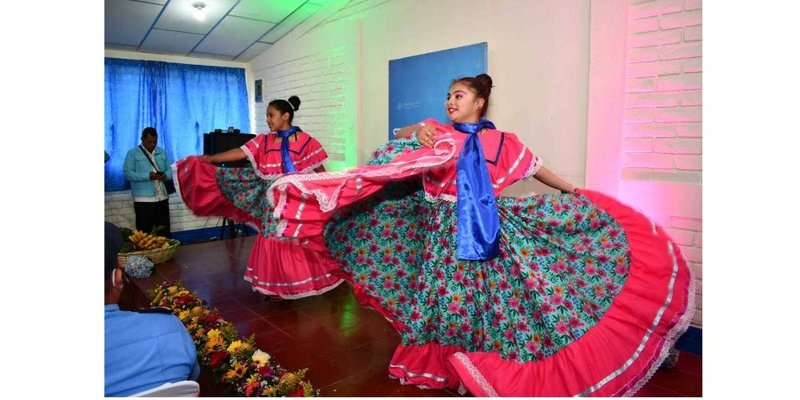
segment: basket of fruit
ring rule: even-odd
[[[141,231],[122,228],[120,230],[125,240],[118,256],[118,265],[124,268],[127,258],[133,255],[140,255],[145,256],[151,260],[155,265],[169,260],[173,258],[180,242],[174,239],[169,239],[163,236],[159,236],[154,233],[146,233]]]

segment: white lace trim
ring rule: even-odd
[[[528,169],[524,174],[522,180],[533,180],[535,175],[543,165],[543,161],[537,156],[533,155],[533,159]]]
[[[430,192],[425,191],[425,200],[429,201],[430,202],[436,202],[440,200],[442,200],[453,203],[457,202],[457,197],[454,195],[443,193],[437,195],[429,193]]]
[[[386,165],[391,165],[395,169],[389,170],[374,171],[357,167],[347,171],[337,172],[326,172],[311,174],[293,174],[285,175],[274,182],[267,192],[267,201],[275,207],[274,216],[279,219],[286,204],[286,192],[289,185],[296,187],[301,193],[312,195],[318,200],[321,212],[329,212],[336,207],[341,190],[350,180],[360,178],[381,178],[393,173],[401,173],[413,170],[421,170],[440,165],[452,158],[454,153],[454,139],[447,133],[433,145],[434,156],[423,156],[411,161],[393,162]],[[341,184],[329,195],[322,189],[313,190],[306,187],[303,182],[328,180],[341,179]],[[280,194],[278,205],[275,204],[275,190]]]
[[[467,370],[469,374],[476,382],[480,387],[482,391],[486,393],[490,397],[498,397],[497,392],[465,354],[461,352],[455,352],[452,356],[458,360]]]
[[[283,219],[280,219],[277,226],[276,227],[276,236],[283,236],[283,234],[287,226],[287,221]],[[276,214],[275,217],[279,219],[279,215]]]
[[[692,269],[687,266],[690,281],[687,296],[688,294],[687,310],[681,317],[677,324],[669,331],[665,338],[665,342],[660,352],[645,375],[628,389],[624,392],[623,396],[628,397],[635,395],[653,376],[664,361],[669,355],[669,350],[674,346],[677,341],[687,330],[693,318],[695,311],[695,298],[696,288],[695,281]],[[670,246],[674,247],[674,243],[670,242]]]
[[[310,277],[299,281],[289,282],[269,282],[256,279],[255,280],[251,277],[245,276],[244,279],[254,285],[266,287],[289,287],[301,285],[306,284],[311,282],[329,278],[334,275],[330,273],[324,273],[326,274],[315,277]],[[248,270],[253,271],[253,269],[248,266]]]
[[[277,296],[282,298],[291,300],[296,299],[313,296],[319,295],[327,292],[338,287],[344,280],[340,279],[333,284],[320,289],[308,291],[302,293],[296,294],[284,294],[272,291],[259,287],[253,285],[252,290],[267,295]],[[251,281],[246,277],[244,279],[249,282]]]

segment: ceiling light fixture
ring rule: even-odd
[[[195,19],[201,22],[205,20],[206,16],[204,11],[205,3],[199,2],[192,4],[195,9],[194,15]]]

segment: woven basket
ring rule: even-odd
[[[153,264],[157,264],[168,261],[174,257],[176,250],[180,246],[180,241],[173,239],[168,239],[169,246],[165,248],[161,248],[121,253],[118,253],[118,264],[123,270],[128,257],[135,255],[140,255],[145,256],[151,260]]]

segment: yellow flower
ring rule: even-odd
[[[195,331],[194,336],[193,334],[194,339],[199,339],[204,335],[205,331],[205,329],[201,327],[202,328],[197,329],[197,331]]]
[[[226,380],[230,380],[237,379],[243,377],[246,372],[247,366],[243,363],[239,362],[234,365],[232,369],[225,373],[226,374],[222,377]]]
[[[187,310],[183,310],[185,311],[181,311],[178,316],[181,321],[186,321],[188,318],[190,314],[191,313]]]
[[[221,350],[225,348],[225,343],[223,338],[219,336],[217,336],[212,339],[208,339],[210,340],[206,343],[206,348],[208,351]]]
[[[292,384],[296,384],[298,380],[297,376],[293,373],[289,372],[285,373],[280,379],[280,382],[283,383]]]
[[[208,335],[207,335],[210,340],[219,337],[221,334],[220,330],[216,329],[211,329],[213,330],[208,331]]]
[[[195,306],[191,311],[191,313],[192,317],[196,318],[200,318],[204,317],[207,313],[205,309],[203,307],[199,306]]]
[[[230,345],[227,349],[228,352],[235,355],[239,355],[251,349],[251,345],[247,343],[240,340],[237,340],[230,344]]]
[[[179,291],[175,296],[178,297],[188,295],[191,293],[189,291],[184,289],[184,290]]]
[[[175,286],[170,286],[168,289],[168,293],[171,295],[177,292],[177,287]]]
[[[276,387],[267,386],[262,392],[261,395],[266,397],[273,396],[276,392],[277,391]]]
[[[271,358],[269,354],[260,350],[256,350],[253,354],[251,358],[255,365],[259,367],[261,367],[266,366],[270,359]]]

